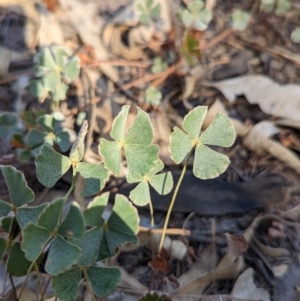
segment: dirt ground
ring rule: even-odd
[[[108,138],[113,119],[124,104],[137,105],[148,112],[153,123],[154,141],[160,145],[160,156],[167,170],[171,171],[176,182],[183,167],[175,164],[170,158],[168,147],[170,134],[174,126],[181,126],[184,115],[198,105],[207,105],[212,118],[219,111],[231,118],[238,136],[232,148],[216,148],[231,159],[230,167],[219,178],[206,181],[196,179],[192,173],[192,159],[182,185],[171,218],[170,229],[189,229],[189,237],[178,233],[167,236],[170,242],[167,249],[168,267],[163,271],[154,268],[150,263],[156,251],[154,242],[160,235],[140,233],[140,247],[125,246],[109,264],[122,268],[122,281],[113,295],[101,300],[139,300],[148,290],[166,294],[169,299],[150,297],[141,300],[253,300],[295,301],[300,299],[300,271],[299,267],[300,235],[299,227],[300,211],[300,53],[300,43],[294,43],[290,37],[292,31],[300,25],[300,1],[291,1],[291,8],[283,15],[279,16],[273,11],[267,13],[260,10],[260,1],[219,0],[205,2],[212,12],[212,19],[206,30],[191,33],[197,40],[199,53],[193,58],[194,63],[190,66],[182,53],[182,41],[185,30],[177,15],[189,1],[169,0],[155,1],[161,5],[160,19],[150,26],[143,26],[132,17],[134,9],[131,0],[114,1],[46,0],[34,1],[0,0],[0,112],[15,112],[21,116],[26,110],[35,114],[40,108],[50,113],[50,99],[42,103],[28,91],[28,82],[34,75],[34,55],[40,48],[53,44],[69,46],[81,59],[81,71],[79,79],[70,83],[66,99],[60,102],[59,109],[65,116],[64,124],[74,138],[79,129],[77,122],[80,113],[84,113],[90,124],[84,160],[89,163],[102,161],[98,151],[99,138]],[[71,176],[67,174],[51,189],[45,189],[36,178],[33,157],[28,163],[19,160],[20,146],[0,136],[0,164],[14,166],[23,172],[30,186],[40,197],[37,202],[45,202],[69,189]],[[155,228],[162,229],[171,196],[161,196],[152,190],[152,200],[155,212]],[[236,8],[253,13],[245,30],[239,31],[232,28],[230,14]],[[126,183],[124,177],[111,179],[104,190],[128,194],[133,186]],[[151,86],[163,93],[158,106],[145,103],[145,90]],[[148,207],[140,207],[140,226],[151,228]],[[166,68],[156,73],[151,70],[157,57],[168,63]],[[8,194],[3,177],[0,175],[0,200]],[[77,300],[90,300],[83,287]],[[84,204],[91,200],[78,200],[76,191],[73,198]]]

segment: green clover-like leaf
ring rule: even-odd
[[[234,9],[231,16],[232,20],[232,27],[237,30],[241,31],[245,30],[250,20],[251,16],[251,14],[247,12],[243,11],[239,9]]]
[[[173,178],[171,172],[169,172],[158,174],[157,173],[161,171],[164,166],[161,160],[157,160],[153,169],[149,171],[146,175],[138,179],[134,179],[130,178],[127,179],[129,183],[141,182],[131,191],[129,196],[133,203],[139,206],[143,206],[148,204],[151,200],[150,193],[149,184],[161,195],[166,195],[172,190],[173,186]]]
[[[148,104],[155,106],[158,106],[160,104],[162,97],[162,93],[157,88],[153,87],[150,87],[146,89],[145,94],[145,103]]]
[[[183,123],[183,129],[187,132],[185,133],[176,126],[170,137],[170,151],[172,160],[178,164],[184,160],[184,159],[192,150],[195,146],[195,155],[193,168],[193,172],[196,177],[203,179],[213,178],[224,172],[228,166],[230,162],[228,157],[215,151],[208,147],[208,145],[226,147],[228,147],[232,145],[235,139],[235,133],[233,125],[228,117],[220,113],[216,115],[213,121],[207,129],[200,135],[200,131],[207,112],[207,107],[199,106],[188,113],[185,117]]]
[[[70,241],[82,238],[84,227],[84,220],[79,208],[73,204],[64,220],[62,220],[62,212],[66,200],[62,198],[59,198],[48,204],[41,213],[38,218],[37,224],[30,223],[26,225],[23,231],[23,239],[21,246],[26,258],[31,261],[35,261],[43,252],[48,244],[49,246],[49,251],[45,266],[47,272],[52,275],[58,274],[68,270],[78,261],[81,255],[81,251],[79,247]],[[76,219],[76,223],[74,223],[74,219]]]
[[[2,172],[5,179],[9,192],[12,204],[16,207],[19,207],[30,202],[34,200],[34,193],[28,186],[23,174],[19,171],[17,171],[14,167],[10,166],[6,166],[0,165],[0,169]],[[8,210],[8,208],[5,203],[1,201],[0,210],[4,211]],[[17,184],[17,188],[16,190],[16,186]]]
[[[300,43],[300,27],[298,27],[294,29],[291,34],[291,40],[295,43]]]
[[[44,127],[44,132],[37,129],[32,129],[28,136],[28,141],[31,147],[36,147],[40,146],[45,143],[51,146],[55,144],[59,146],[60,150],[64,152],[68,150],[70,146],[70,137],[68,132],[61,126],[61,122],[63,119],[59,116],[45,114],[38,119],[38,122],[43,129]]]
[[[79,282],[81,281],[82,277],[82,272],[79,267],[75,267],[71,269],[70,269],[65,272],[52,277],[52,285],[55,292],[59,299],[65,301],[72,301],[76,299],[78,292]]]
[[[121,151],[124,146],[125,156],[127,160],[128,170],[127,176],[137,178],[144,175],[154,167],[155,162],[158,158],[158,146],[151,144],[153,136],[153,133],[150,121],[149,116],[139,108],[133,124],[124,136],[124,130],[129,108],[129,106],[123,106],[122,110],[115,119],[110,134],[115,141],[109,141],[103,138],[101,139],[101,143],[99,149],[100,154],[104,157],[104,165],[116,175],[120,175],[121,165]]]
[[[37,173],[37,177],[40,182],[47,187],[51,187],[60,179],[62,175],[66,173],[71,166],[71,160],[67,157],[60,154],[54,150],[49,146],[45,144],[42,148],[39,155],[37,157],[35,162],[36,166]]]
[[[85,185],[84,191],[81,194],[84,196],[89,196],[97,194],[100,191],[104,188],[106,182],[109,178],[109,173],[102,163],[100,164],[94,164],[81,162],[77,164],[77,171],[82,175]]]
[[[205,7],[203,2],[199,0],[188,2],[187,9],[183,10],[181,17],[184,24],[187,28],[193,27],[194,28],[200,31],[204,31],[208,26],[209,22],[210,22],[212,17],[211,12],[207,9]]]

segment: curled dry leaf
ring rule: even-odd
[[[249,246],[249,245],[246,239],[241,235],[237,235],[233,234],[225,233],[225,236],[227,240],[228,248],[228,252],[236,256],[239,256],[246,252]]]

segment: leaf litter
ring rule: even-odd
[[[95,120],[91,122],[92,140],[85,156],[97,153],[93,142],[98,138],[107,139],[110,128],[113,118],[117,116],[120,105],[117,100],[123,94],[123,103],[130,104],[134,101],[144,109],[144,94],[149,82],[162,93],[162,103],[153,107],[147,107],[156,123],[153,138],[164,146],[160,156],[164,164],[172,170],[172,165],[167,163],[170,129],[174,126],[180,127],[182,120],[181,116],[199,104],[210,106],[204,124],[205,130],[218,112],[230,117],[239,138],[228,154],[233,164],[221,178],[222,182],[251,183],[252,179],[268,173],[286,175],[286,168],[300,174],[299,155],[277,138],[287,127],[294,129],[297,137],[300,126],[299,111],[299,90],[297,46],[285,42],[286,48],[279,46],[276,38],[286,39],[282,32],[272,32],[262,22],[257,30],[250,25],[246,31],[229,35],[223,32],[226,8],[223,3],[215,7],[212,1],[206,1],[206,8],[218,17],[213,20],[215,28],[210,28],[199,38],[201,43],[202,59],[194,68],[183,66],[168,73],[174,61],[169,53],[161,51],[161,46],[168,48],[168,39],[174,27],[178,27],[175,15],[178,11],[178,1],[172,2],[169,8],[167,0],[153,1],[153,6],[159,4],[161,11],[159,18],[152,12],[153,24],[139,24],[137,8],[133,3],[112,1],[106,3],[60,0],[45,14],[40,12],[49,1],[42,1],[35,7],[31,2],[2,0],[0,5],[9,10],[12,4],[20,7],[32,23],[28,22],[24,29],[27,38],[23,52],[19,53],[1,46],[1,79],[9,83],[30,74],[30,66],[19,74],[22,62],[31,58],[33,47],[51,44],[68,45],[77,50],[82,46],[85,52],[89,46],[93,51],[87,51],[87,65],[82,69],[94,68],[95,76],[91,81],[84,69],[82,81],[75,83],[75,95],[79,100],[73,108],[69,97],[67,101],[70,106],[64,113],[72,117],[67,126],[73,130],[75,117],[71,109],[84,110]],[[276,294],[282,297],[282,291],[293,291],[292,287],[280,280],[289,275],[293,275],[296,264],[291,257],[299,252],[299,229],[296,225],[299,215],[299,199],[292,202],[282,200],[283,205],[275,208],[271,205],[263,210],[263,215],[254,219],[261,211],[241,212],[243,219],[228,213],[220,217],[217,212],[213,218],[198,213],[190,217],[182,210],[177,211],[174,223],[183,224],[195,234],[190,237],[169,235],[165,247],[172,259],[169,263],[175,275],[173,281],[169,274],[157,276],[153,288],[167,290],[173,300],[199,300],[199,294],[203,294],[202,298],[212,300],[220,294],[225,301],[236,298],[269,300],[272,292],[276,301]],[[138,290],[141,296],[149,284],[151,274],[147,264],[152,260],[149,254],[155,247],[155,239],[160,235],[150,233],[145,247],[121,253],[117,261],[125,267],[122,275],[123,281],[116,294],[123,300],[137,300],[138,296],[126,291],[132,289]],[[1,110],[12,110],[10,102],[17,102],[21,112],[28,104],[23,95],[29,96],[27,88],[23,85],[18,90],[19,100],[13,99],[6,87],[1,88]],[[160,54],[167,63],[166,70],[148,78],[150,68],[130,66],[130,61],[139,60],[150,65]],[[0,146],[1,162],[9,159],[14,150]],[[230,72],[214,72],[216,66],[227,67],[230,62]],[[241,53],[246,48],[247,52],[242,61],[234,59],[236,53]],[[225,99],[219,100],[220,94],[208,87],[213,87],[221,91]],[[126,174],[126,166],[121,161],[121,176]],[[270,14],[269,18],[273,27],[278,20]],[[33,108],[36,104],[30,95],[29,107]],[[253,105],[258,105],[260,113],[256,116]],[[229,237],[232,245],[227,247],[225,236]],[[262,42],[259,47],[253,41],[253,37]],[[260,279],[259,286],[253,279],[253,274]],[[158,211],[156,217],[158,221],[164,217]],[[275,278],[276,288],[268,286]],[[128,84],[130,88],[123,91],[120,87]],[[248,103],[240,103],[242,94]],[[249,259],[253,262],[254,269],[249,268]],[[221,229],[214,227],[214,223],[223,225]],[[171,285],[171,281],[179,283],[179,287]],[[266,41],[271,45],[275,44],[273,48],[266,46]],[[217,82],[211,80],[220,78],[225,79]],[[298,178],[292,173],[292,181]],[[123,67],[112,64],[113,60]],[[132,120],[134,115],[130,111],[129,115]],[[147,219],[142,218],[141,222],[147,223]],[[174,93],[174,86],[180,91]],[[245,241],[250,245],[247,251]],[[35,175],[26,175],[33,179]]]

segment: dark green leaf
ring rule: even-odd
[[[63,131],[61,132],[56,134],[54,138],[55,143],[57,144],[62,152],[66,152],[69,148],[71,143],[70,142],[70,136],[68,132],[67,131]]]
[[[60,273],[64,272],[70,268],[74,264],[77,262],[81,255],[81,250],[76,246],[68,242],[58,235],[54,239],[51,245],[45,266],[45,270],[51,275],[56,275]]]
[[[79,239],[83,237],[85,225],[84,224],[84,219],[81,210],[77,202],[72,202],[71,206],[68,213],[66,217],[59,227],[58,232],[61,236],[67,236]]]
[[[21,228],[23,228],[29,223],[37,224],[38,218],[39,217],[41,213],[47,205],[48,204],[44,204],[34,207],[22,207],[17,209],[16,216],[18,222]]]
[[[5,202],[1,200],[0,201],[0,217],[6,216],[10,211],[12,211],[11,205],[6,202]]]
[[[49,146],[48,145],[44,145],[41,150],[40,154],[37,157],[36,161],[37,177],[40,182],[47,187],[51,187],[60,179],[63,174],[65,174],[70,167],[71,166],[71,162],[69,158],[62,155],[58,153]]]
[[[86,225],[91,226],[95,226],[102,227],[105,221],[104,220],[102,216],[103,213],[106,207],[108,202],[109,194],[107,191],[106,193],[104,193],[100,196],[94,198],[89,204],[87,208],[84,213],[84,217],[86,222]]]
[[[28,186],[23,174],[19,171],[17,171],[14,167],[10,166],[1,166],[0,164],[0,169],[1,169],[5,179],[10,195],[11,200],[13,204],[15,207],[19,207],[34,200],[34,193]]]
[[[120,280],[121,276],[120,270],[118,268],[104,267],[100,267],[92,266],[87,268],[87,273],[94,293],[98,296],[107,296],[113,293],[116,287]]]
[[[26,258],[31,261],[32,261],[36,260],[41,252],[46,246],[50,240],[51,237],[51,233],[45,229],[39,226],[30,223],[24,228],[23,235],[23,240],[21,244],[21,248],[25,253]]]
[[[76,245],[82,250],[82,254],[77,264],[80,266],[87,266],[91,265],[96,262],[97,259],[101,241],[103,233],[102,229],[97,228],[93,228],[85,232],[84,237],[81,241],[77,242]]]
[[[89,196],[94,195],[100,192],[104,187],[106,182],[109,178],[109,174],[107,169],[106,169],[102,163],[100,164],[95,164],[81,162],[77,164],[77,170],[82,176],[84,180],[85,186],[84,190],[81,194],[84,196]]]
[[[61,218],[64,206],[66,199],[64,198],[58,198],[47,205],[43,211],[40,215],[38,220],[38,224],[39,226],[44,228],[51,232],[57,227],[61,220]]]
[[[52,277],[52,283],[53,289],[60,300],[65,301],[72,301],[76,299],[78,292],[78,288],[82,275],[81,271],[79,267],[75,267],[63,273],[53,276]]]
[[[32,263],[25,258],[25,254],[22,250],[19,242],[15,242],[12,246],[10,250],[8,259],[7,264],[7,272],[12,275],[15,276],[19,276],[17,277],[23,276],[27,274],[31,264]]]
[[[7,232],[5,233],[10,233],[11,231],[14,219],[14,217],[12,216],[6,216],[8,217],[4,217],[2,220],[2,228]]]
[[[28,141],[30,146],[37,146],[43,144],[45,141],[46,133],[45,133],[41,131],[36,129],[32,129],[29,134],[28,137]]]

